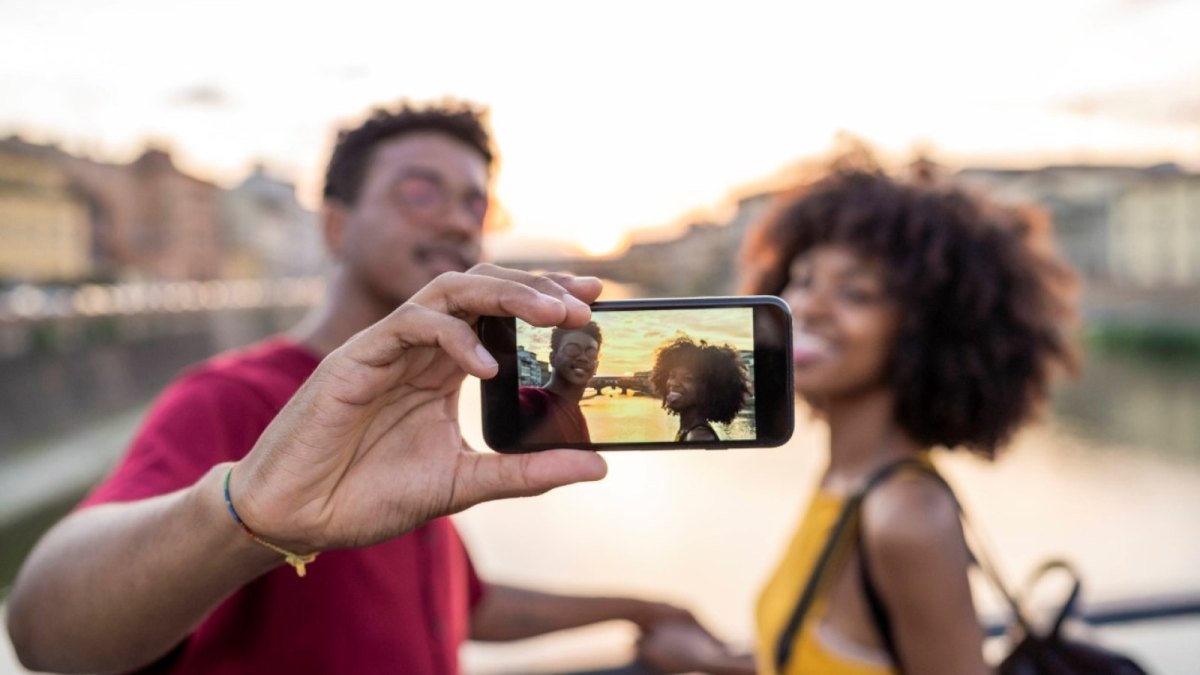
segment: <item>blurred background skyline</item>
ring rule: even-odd
[[[139,0],[123,2],[0,3],[0,137],[12,134],[104,162],[132,162],[150,145],[168,150],[181,171],[228,189],[262,165],[296,186],[300,205],[314,209],[335,124],[356,118],[366,107],[400,98],[465,97],[489,105],[502,160],[495,189],[514,238],[561,241],[595,255],[616,251],[634,229],[676,224],[693,211],[719,209],[729,192],[764,181],[799,158],[823,152],[840,131],[866,138],[884,157],[903,158],[918,150],[950,166],[1026,167],[1049,164],[1151,164],[1170,162],[1200,170],[1200,57],[1191,32],[1200,22],[1200,5],[1182,0],[1022,0],[985,4],[930,0],[903,3],[740,3],[737,9],[681,3],[606,3],[602,11],[566,3],[425,3],[419,6],[348,1],[318,12],[271,1],[170,5]]]

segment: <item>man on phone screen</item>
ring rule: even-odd
[[[603,338],[599,326],[593,321],[577,329],[555,328],[551,334],[550,364],[552,369],[549,381],[542,387],[520,387],[518,392],[522,443],[551,444],[591,443],[589,429],[579,405],[585,390],[598,367],[599,353]]]

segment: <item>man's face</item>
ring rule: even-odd
[[[481,233],[488,204],[488,173],[485,159],[471,147],[440,131],[414,132],[378,145],[369,163],[355,205],[339,206],[346,216],[338,256],[348,272],[373,299],[388,306],[399,305],[442,272],[465,270],[479,261]]]
[[[599,352],[599,343],[591,336],[582,332],[572,332],[562,335],[559,346],[551,355],[551,364],[558,376],[574,386],[584,386],[594,375],[598,366]]]

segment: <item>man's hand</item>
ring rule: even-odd
[[[632,622],[636,624],[642,633],[647,633],[662,625],[673,624],[690,624],[706,634],[708,633],[689,610],[665,602],[649,601],[641,601],[633,614],[629,617]]]
[[[482,264],[465,273],[449,273],[438,277],[385,319],[363,331],[328,356],[265,431],[254,448],[233,470],[230,487],[233,502],[247,525],[265,539],[299,552],[368,545],[396,537],[435,517],[453,513],[485,500],[538,494],[569,483],[601,479],[607,471],[603,459],[591,451],[556,450],[520,455],[479,454],[467,447],[460,433],[456,400],[466,373],[485,379],[496,375],[497,364],[482,346],[472,327],[480,315],[516,316],[535,326],[581,326],[590,319],[589,304],[601,293],[599,280],[561,275],[539,276]]]

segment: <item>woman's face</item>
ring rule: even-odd
[[[792,308],[794,327],[793,350],[794,385],[797,393],[821,399],[851,396],[873,388],[885,386],[885,370],[899,324],[899,312],[887,294],[880,265],[875,261],[863,258],[847,247],[838,245],[821,245],[796,257],[790,270],[790,282],[781,296]]]
[[[686,409],[699,405],[703,399],[702,385],[697,372],[690,367],[681,365],[673,368],[669,371],[667,381],[667,392],[664,400],[668,408],[677,412]]]

